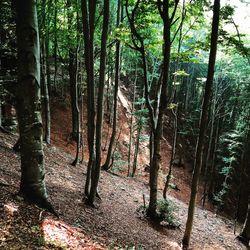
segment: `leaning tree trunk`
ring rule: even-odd
[[[200,130],[196,148],[196,153],[193,173],[191,190],[191,194],[188,211],[188,216],[183,240],[183,244],[186,248],[189,245],[193,223],[193,220],[195,209],[196,198],[199,179],[202,163],[202,158],[204,143],[205,136],[208,119],[208,114],[210,101],[211,99],[213,82],[214,70],[216,58],[217,45],[218,35],[219,19],[220,7],[220,0],[215,0],[213,10],[213,18],[211,38],[210,51],[208,70],[204,96],[200,121]]]
[[[40,53],[38,27],[37,17],[36,2],[35,0],[28,0],[24,1],[16,1],[17,23],[17,35],[18,57],[18,76],[17,107],[19,127],[21,147],[21,173],[20,194],[39,205],[53,210],[47,199],[48,195],[47,194],[44,180],[45,174],[44,167],[44,163],[42,127],[41,107],[40,84]]]

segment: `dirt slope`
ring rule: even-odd
[[[178,249],[176,245],[181,243],[187,212],[187,205],[180,201],[173,198],[180,208],[178,214],[181,224],[180,229],[170,230],[162,226],[153,224],[141,216],[136,210],[143,204],[143,193],[148,200],[148,186],[144,182],[129,178],[116,176],[102,171],[99,191],[102,199],[99,209],[90,208],[82,203],[82,192],[84,184],[86,167],[82,165],[73,167],[69,164],[74,160],[72,156],[54,147],[45,148],[46,164],[46,181],[50,197],[56,209],[60,214],[60,220],[55,219],[45,212],[35,206],[28,204],[13,193],[18,192],[18,187],[20,175],[20,157],[10,149],[17,138],[13,136],[6,136],[0,132],[0,190],[0,249],[117,249],[121,247],[126,250],[128,246],[136,246],[132,249]],[[246,249],[234,239],[232,222],[222,217],[217,216],[210,212],[198,208],[196,212],[191,249]]]

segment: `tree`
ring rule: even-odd
[[[154,90],[153,98],[151,97],[153,88],[150,85],[148,79],[148,67],[145,44],[143,34],[136,27],[136,15],[139,9],[145,7],[146,11],[153,10],[144,6],[147,5],[140,5],[142,1],[138,0],[134,3],[134,8],[129,15],[129,5],[127,0],[126,3],[126,11],[130,27],[132,41],[133,45],[131,47],[140,53],[142,64],[144,88],[145,103],[149,113],[150,129],[150,181],[149,179],[150,187],[150,199],[147,213],[149,217],[154,218],[158,216],[156,211],[157,205],[158,177],[161,158],[161,140],[162,134],[164,113],[167,107],[167,89],[169,78],[170,59],[171,51],[171,45],[179,30],[179,27],[171,38],[171,29],[176,21],[175,18],[177,9],[179,2],[178,0],[171,4],[169,0],[157,0],[157,8],[163,22],[163,49],[162,51],[163,59],[161,71],[159,78]]]
[[[95,163],[92,167],[91,178],[91,185],[89,197],[89,202],[93,205],[95,198],[97,194],[97,188],[99,180],[101,164],[101,146],[102,142],[103,110],[103,104],[104,90],[105,82],[106,58],[107,40],[108,36],[109,16],[109,0],[104,0],[104,8],[103,21],[101,41],[100,67],[99,72],[99,80],[97,106],[96,129],[96,140],[95,147],[96,159]]]
[[[85,186],[85,196],[88,197],[89,193],[91,177],[91,171],[92,167],[95,163],[94,138],[95,140],[95,90],[94,67],[94,33],[95,21],[96,5],[96,1],[92,1],[82,0],[81,3],[82,13],[83,23],[82,21],[83,27],[84,40],[85,60],[85,64],[87,76],[87,118],[88,140],[88,145],[89,157],[87,169],[87,174]]]
[[[44,162],[42,129],[41,106],[40,83],[40,51],[38,27],[37,17],[36,0],[28,0],[26,1],[16,1],[17,25],[18,66],[18,75],[17,108],[20,137],[21,149],[21,174],[20,193],[27,198],[40,206],[48,208],[51,212],[55,213],[51,205],[47,200],[48,196],[44,180],[45,175],[44,166]]]
[[[116,43],[115,62],[115,79],[113,103],[114,103],[113,117],[113,121],[112,132],[107,154],[105,164],[104,162],[103,168],[104,170],[108,170],[110,168],[110,164],[112,153],[116,135],[117,119],[117,105],[118,99],[117,101],[118,96],[118,92],[120,77],[120,65],[121,57],[120,59],[121,49],[120,40],[117,40]],[[116,28],[118,28],[120,24],[121,14],[121,9],[123,8],[123,4],[121,7],[121,2],[122,1],[118,0],[117,7],[117,13]]]
[[[79,41],[78,30],[78,19],[76,22],[76,33],[77,33],[76,37],[73,36],[71,30],[74,26],[73,21],[74,13],[73,4],[71,0],[67,0],[67,12],[68,32],[67,30],[68,36],[68,42],[69,50],[68,54],[69,58],[69,63],[68,67],[69,75],[70,95],[71,99],[71,106],[72,128],[72,138],[77,141],[78,141],[79,132],[78,132],[80,124],[80,117],[78,103],[79,102],[78,97],[79,93],[78,92],[77,74],[78,64],[78,46]],[[75,42],[76,39],[76,44],[74,44]]]
[[[213,10],[213,17],[211,37],[210,50],[208,69],[204,97],[203,101],[199,127],[199,135],[197,143],[196,150],[195,160],[192,179],[191,193],[188,210],[188,216],[184,235],[183,240],[183,244],[186,248],[189,244],[191,235],[195,207],[197,190],[198,184],[202,163],[202,157],[207,124],[208,120],[208,114],[212,93],[213,80],[214,74],[214,70],[216,58],[217,45],[218,35],[219,22],[220,6],[220,0],[215,0]]]
[[[50,77],[48,77],[49,71],[48,72],[49,65],[47,65],[47,56],[48,58],[47,52],[48,52],[46,48],[48,45],[47,46],[48,40],[48,32],[46,28],[46,0],[43,0],[41,4],[41,10],[42,14],[41,19],[41,28],[40,26],[41,34],[41,79],[44,101],[45,124],[44,135],[45,133],[45,140],[47,144],[50,144],[51,138],[51,121],[50,104],[50,100],[48,84],[48,79],[50,79]]]

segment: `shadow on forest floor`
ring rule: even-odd
[[[46,168],[46,181],[50,198],[55,208],[60,215],[60,220],[55,219],[46,212],[35,206],[26,202],[14,195],[18,190],[20,174],[20,163],[19,156],[9,149],[15,143],[16,137],[0,134],[0,157],[1,161],[0,170],[0,183],[6,183],[1,187],[0,198],[0,249],[75,249],[127,249],[134,246],[138,249],[176,249],[182,238],[187,210],[186,204],[170,197],[178,204],[179,210],[178,214],[181,224],[180,229],[172,230],[153,224],[136,211],[143,203],[143,194],[148,199],[148,186],[142,182],[135,179],[121,177],[102,172],[100,180],[99,192],[103,200],[97,210],[86,206],[82,201],[82,191],[84,186],[85,176],[85,165],[70,166],[73,158],[69,155],[53,147],[45,148]],[[197,208],[192,239],[191,249],[246,249],[236,241],[232,231],[233,223],[229,220],[215,215],[208,211]]]

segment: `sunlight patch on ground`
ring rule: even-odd
[[[76,249],[83,250],[81,249],[96,250],[100,250],[105,249],[98,244],[92,242],[86,237],[81,233],[80,233],[78,229],[70,226],[61,221],[57,221],[50,219],[47,219],[43,220],[40,226],[45,242],[46,245],[50,245],[64,247],[68,249]]]
[[[4,211],[7,215],[14,216],[18,211],[18,206],[13,203],[8,203],[3,205]]]
[[[10,231],[11,227],[12,222],[13,224],[14,218],[13,218],[18,212],[18,206],[15,204],[11,202],[8,203],[3,205],[2,208],[3,210],[2,215],[4,219],[0,225],[0,249],[7,243],[5,242],[11,238],[12,238]],[[1,210],[0,212],[1,214]]]
[[[171,241],[167,241],[167,249],[172,250],[182,250],[181,246],[176,242]]]

